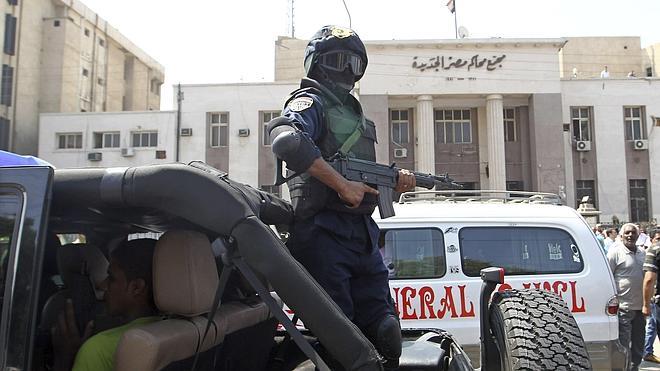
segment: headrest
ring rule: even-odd
[[[57,262],[58,270],[66,287],[72,287],[76,276],[84,276],[88,278],[93,289],[97,300],[102,300],[104,292],[100,288],[100,284],[105,280],[109,263],[107,259],[97,247],[87,244],[66,244],[59,249],[57,255]]]
[[[176,230],[166,232],[157,242],[154,256],[153,269],[154,300],[158,309],[166,313],[171,313],[189,317],[195,316],[209,312],[211,308],[219,280],[214,256],[208,239],[204,234],[194,231]]]

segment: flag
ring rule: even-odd
[[[449,0],[447,4],[446,4],[451,13],[454,13],[455,11],[455,0]]]

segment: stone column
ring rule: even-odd
[[[504,141],[503,114],[503,97],[498,94],[493,94],[486,97],[487,105],[487,121],[488,151],[489,189],[500,190],[506,190],[505,152]]]
[[[432,96],[428,95],[422,95],[417,97],[416,133],[417,141],[415,157],[416,161],[416,171],[435,174],[435,151],[434,144],[435,140],[434,131],[434,117]]]

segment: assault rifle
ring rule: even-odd
[[[328,163],[339,173],[348,180],[366,183],[376,186],[379,192],[378,199],[378,206],[381,220],[395,215],[393,207],[393,193],[397,183],[400,169],[393,164],[389,165],[379,164],[374,162],[347,157],[338,154],[329,159]],[[462,186],[449,177],[448,173],[441,175],[426,174],[418,172],[412,172],[416,180],[416,186],[428,189],[432,189],[437,186],[442,188],[451,189],[461,189]]]
[[[394,189],[397,184],[400,169],[393,164],[389,166],[369,161],[352,158],[337,153],[326,161],[340,174],[348,180],[361,182],[376,186],[379,192],[378,199],[378,206],[381,220],[395,215],[392,202],[393,200]],[[416,180],[416,186],[428,189],[432,189],[436,187],[447,189],[463,189],[462,185],[455,182],[447,173],[440,175],[426,174],[418,172],[412,172]],[[285,177],[282,174],[283,167],[282,161],[278,159],[276,166],[276,178],[275,185],[280,185],[300,174],[295,174]]]

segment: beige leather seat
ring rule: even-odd
[[[206,326],[206,315],[211,309],[219,279],[211,246],[206,236],[198,232],[190,231],[169,231],[162,236],[156,245],[153,270],[154,298],[157,307],[164,313],[175,317],[134,328],[126,332],[121,338],[115,356],[117,371],[130,370],[159,370],[176,361],[187,359],[194,356]],[[251,305],[238,302],[230,302],[221,304],[214,316],[212,325],[204,342],[199,348],[200,353],[222,343],[225,336],[241,329],[256,325],[270,318],[270,312],[265,304],[261,302]]]

